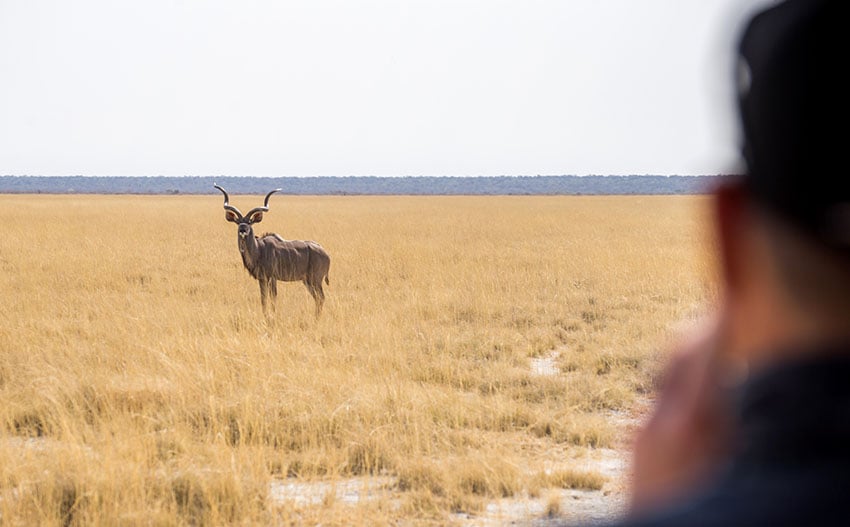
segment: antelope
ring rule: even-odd
[[[254,208],[244,215],[235,207],[229,204],[229,194],[220,186],[214,183],[214,187],[224,194],[225,219],[238,225],[238,246],[244,266],[248,273],[259,282],[261,301],[264,314],[268,316],[267,299],[270,295],[271,310],[274,310],[277,291],[277,281],[302,281],[305,285],[315,301],[315,314],[317,319],[321,313],[325,297],[322,286],[322,279],[329,285],[329,274],[330,257],[320,244],[314,241],[296,240],[286,240],[276,233],[266,233],[259,237],[254,235],[252,225],[262,221],[264,213],[268,211],[269,197],[282,189],[274,189],[266,195],[263,206]]]

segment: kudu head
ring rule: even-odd
[[[266,195],[263,206],[254,208],[244,215],[235,207],[229,204],[229,197],[227,192],[220,186],[214,183],[214,187],[224,194],[224,208],[226,212],[226,220],[238,224],[238,238],[239,250],[244,253],[250,240],[254,238],[252,224],[261,222],[263,218],[263,214],[269,210],[268,203],[271,195],[282,190],[278,189],[273,190]]]

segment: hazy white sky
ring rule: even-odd
[[[731,54],[744,13],[766,2],[753,0],[217,0],[0,0],[0,175],[254,175],[258,176],[407,175],[715,174],[729,172],[736,157],[736,133],[731,94]]]

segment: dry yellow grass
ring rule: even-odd
[[[540,477],[552,456],[616,444],[616,429],[606,417],[649,392],[663,355],[659,348],[674,321],[697,316],[711,290],[712,267],[706,257],[704,197],[276,197],[260,229],[322,242],[332,259],[325,311],[320,321],[313,318],[312,301],[302,284],[281,284],[275,319],[263,319],[257,283],[241,268],[234,226],[224,221],[220,195],[188,197],[69,196],[4,196],[0,256],[0,523],[11,525],[371,524],[449,522],[452,512],[478,513],[488,500],[540,491],[540,487],[600,486],[599,474],[563,471],[552,477]],[[275,482],[340,481],[358,476],[381,476],[388,482],[356,502],[329,491],[321,500],[285,499],[274,493]],[[555,361],[557,375],[536,375],[530,363],[540,357]],[[260,197],[234,196],[231,202],[244,210],[257,204]]]

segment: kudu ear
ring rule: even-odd
[[[225,216],[227,221],[231,222],[238,223],[239,219],[236,213],[232,212],[234,211],[227,210]]]
[[[263,218],[263,213],[262,211],[258,211],[251,215],[248,221],[252,224],[261,222]]]

